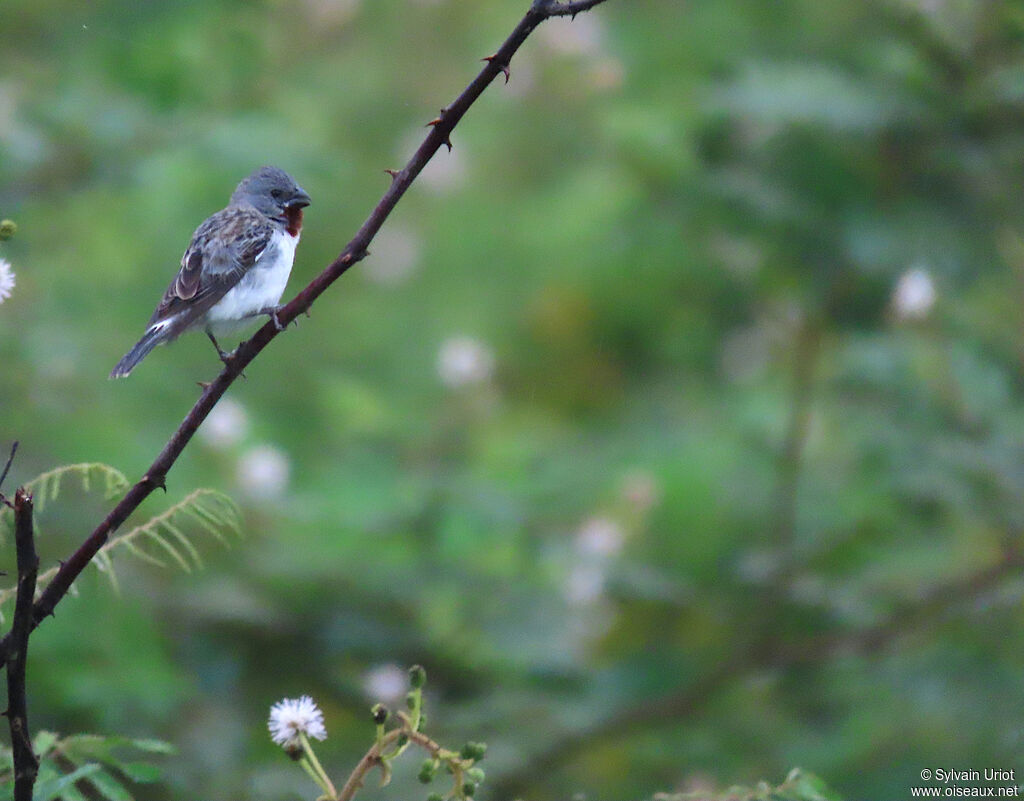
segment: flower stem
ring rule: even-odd
[[[314,779],[318,785],[322,787],[331,799],[336,799],[338,795],[336,789],[316,756],[308,739],[305,733],[300,733],[299,737],[302,745],[304,754],[303,765]]]

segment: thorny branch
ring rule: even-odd
[[[578,0],[572,3],[553,0],[533,0],[530,8],[497,52],[485,60],[485,65],[465,90],[430,123],[430,131],[403,169],[391,172],[392,182],[375,208],[339,256],[277,313],[282,329],[311,307],[314,301],[345,272],[367,255],[367,248],[395,206],[441,145],[451,147],[450,134],[465,114],[498,74],[506,74],[512,57],[536,27],[550,17],[575,15],[599,4],[605,0]],[[273,322],[268,322],[240,346],[215,380],[205,387],[200,397],[143,476],[62,566],[35,604],[31,622],[32,629],[50,615],[76,579],[106,542],[108,538],[154,490],[165,487],[166,476],[199,427],[216,404],[242,372],[280,332]],[[8,634],[0,644],[0,666],[7,661],[13,647]]]
[[[31,801],[38,768],[38,760],[33,751],[28,725],[25,676],[28,641],[32,628],[32,614],[39,560],[35,549],[33,525],[33,496],[20,487],[14,497],[15,539],[18,575],[17,595],[11,631],[6,638],[9,642],[7,656],[8,719],[12,744],[15,782],[14,801]]]

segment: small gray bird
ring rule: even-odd
[[[196,230],[181,262],[181,268],[157,307],[142,338],[118,363],[110,373],[111,378],[126,376],[155,346],[174,340],[185,331],[203,327],[222,360],[229,358],[217,342],[215,334],[228,332],[265,313],[281,328],[275,313],[289,277],[301,231],[304,208],[310,204],[310,198],[289,174],[276,167],[266,166],[258,169],[239,183],[227,207],[206,219]]]

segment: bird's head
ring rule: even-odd
[[[283,221],[289,218],[289,212],[295,212],[309,205],[311,201],[308,195],[289,174],[277,167],[267,166],[258,169],[241,181],[231,197],[232,204],[248,204],[270,217]]]

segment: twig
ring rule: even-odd
[[[2,488],[3,483],[6,479],[10,469],[17,450],[19,445],[19,441],[14,441],[11,447],[11,450],[3,470],[0,474],[0,488]],[[3,498],[2,494],[0,494],[0,498]]]
[[[39,560],[35,549],[33,525],[33,498],[25,489],[19,487],[14,497],[15,537],[18,573],[18,588],[11,632],[7,636],[9,640],[7,669],[8,703],[7,713],[12,743],[15,782],[14,801],[31,801],[39,763],[33,751],[28,725],[25,680],[28,641],[32,626],[32,611]]]
[[[440,745],[422,733],[407,726],[393,729],[386,734],[368,750],[353,770],[337,797],[337,801],[350,801],[362,786],[367,775],[381,763],[381,755],[403,735],[424,749],[433,757],[438,758],[442,749]]]
[[[441,145],[451,147],[450,133],[473,104],[497,75],[506,73],[512,57],[534,29],[548,17],[573,15],[594,7],[605,0],[584,0],[562,3],[551,0],[534,0],[530,8],[507,39],[463,92],[431,123],[429,133],[403,169],[392,173],[393,180],[373,211],[339,256],[276,314],[282,329],[310,308],[314,301],[345,272],[367,255],[367,248],[397,203]],[[33,628],[50,614],[109,537],[156,488],[164,488],[167,474],[211,410],[241,373],[280,332],[274,322],[268,322],[240,346],[215,380],[209,384],[140,481],[136,483],[74,553],[66,560],[34,606],[32,621]],[[11,650],[10,634],[0,644],[0,667]]]

